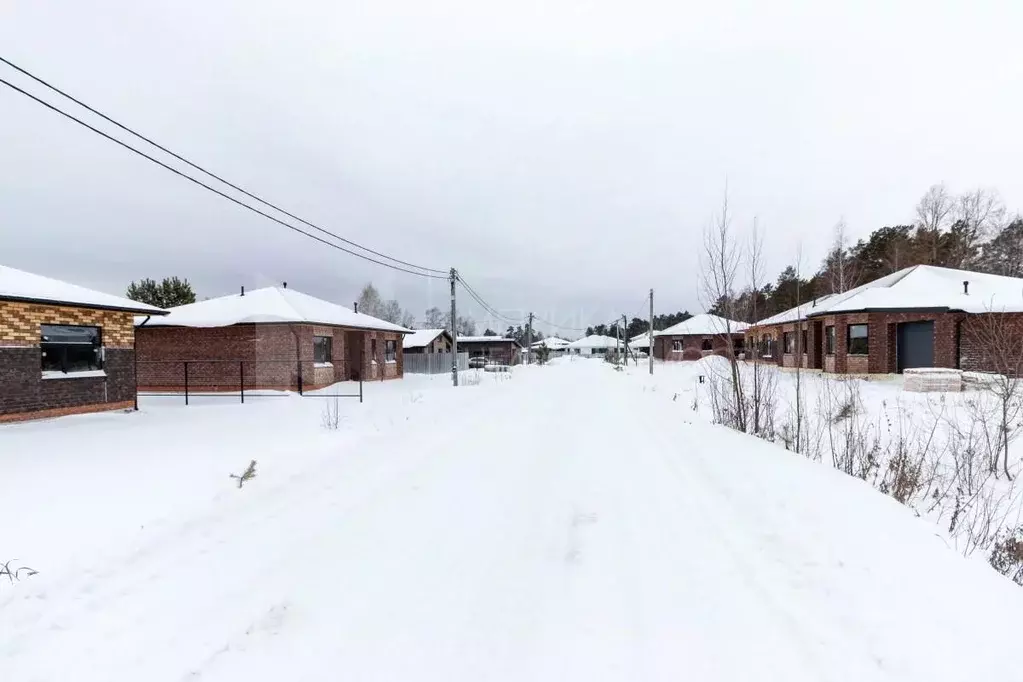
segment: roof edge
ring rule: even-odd
[[[165,309],[157,308],[153,309],[135,308],[130,308],[121,306],[90,304],[52,299],[29,297],[6,296],[0,295],[0,302],[33,303],[47,305],[79,308],[95,310],[105,310],[131,313],[137,315],[167,315],[171,312]]]

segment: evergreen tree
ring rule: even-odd
[[[190,283],[175,276],[163,279],[159,284],[154,280],[146,278],[136,282],[132,281],[127,289],[126,295],[129,299],[163,308],[168,308],[195,303],[196,297]]]

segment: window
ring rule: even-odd
[[[825,327],[825,353],[829,355],[833,355],[835,351],[835,343],[836,339],[835,332],[835,327],[833,325]]]
[[[867,355],[869,351],[868,325],[864,324],[848,325],[848,332],[847,353],[854,355]]]
[[[683,343],[681,339],[676,339],[672,341],[672,351],[677,353],[683,351]]]
[[[803,330],[801,336],[801,347],[800,352],[804,354],[808,353],[808,346],[807,342],[808,332],[805,330]]]
[[[736,336],[733,341],[733,350],[736,352],[743,352],[745,349],[744,337],[740,336]]]
[[[793,332],[783,332],[783,348],[785,354],[794,354],[794,344],[795,336]]]
[[[385,361],[390,362],[396,361],[396,341],[392,340],[385,340]]]
[[[101,329],[97,327],[59,325],[45,325],[41,326],[41,340],[42,368],[44,372],[53,371],[67,373],[93,371],[102,369]]]
[[[370,354],[371,362],[376,363],[377,361],[377,343],[376,339],[370,339]]]
[[[319,363],[328,363],[332,362],[332,337],[318,336],[313,336],[313,348],[314,362]]]
[[[708,338],[704,338],[701,345],[701,350],[708,351],[712,350],[712,341]]]

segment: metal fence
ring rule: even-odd
[[[363,381],[360,371],[357,379],[347,380],[350,374],[343,362],[319,363],[290,360],[138,360],[135,365],[136,395],[182,397],[187,406],[192,398],[213,397],[238,397],[242,403],[251,398],[280,397],[296,392],[301,396],[327,398],[353,398],[363,402]],[[351,392],[323,391],[327,388],[337,389],[342,382]]]
[[[403,357],[403,369],[406,374],[439,374],[450,373],[452,368],[452,353],[405,353]],[[469,354],[465,352],[458,352],[457,357],[457,366],[459,371],[469,370]]]

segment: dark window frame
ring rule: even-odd
[[[377,360],[377,340],[373,337],[370,341],[370,348],[371,362],[376,364]]]
[[[384,354],[385,362],[396,362],[397,358],[397,342],[394,340],[385,340],[384,345]]]
[[[795,352],[794,346],[795,334],[794,332],[783,332],[783,354],[794,354]]]
[[[865,323],[860,324],[851,324],[847,326],[847,340],[846,355],[869,356],[869,326]],[[858,330],[863,329],[863,335],[853,336],[854,330]],[[862,350],[859,349],[862,345]]]
[[[834,355],[836,346],[836,329],[835,325],[827,325],[824,330],[825,344],[825,355]]]
[[[708,338],[704,338],[701,343],[701,351],[713,351],[713,344],[712,339]]]
[[[315,335],[313,338],[313,354],[314,362],[322,364],[327,363],[333,363],[332,345],[333,337],[329,336],[323,336]]]
[[[42,372],[62,372],[67,375],[82,372],[100,371],[104,368],[102,327],[97,325],[77,325],[43,324],[40,327],[40,364]],[[84,367],[79,363],[88,363]]]
[[[684,344],[682,339],[672,339],[672,352],[680,353],[684,351]]]
[[[804,355],[808,354],[808,330],[803,329],[801,333],[801,343],[802,345],[800,351]]]

